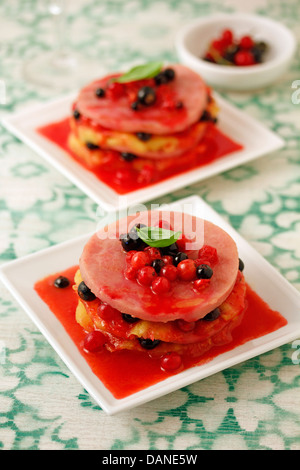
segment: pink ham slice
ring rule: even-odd
[[[93,235],[85,246],[80,261],[80,270],[83,280],[97,297],[122,312],[144,320],[165,322],[180,319],[187,321],[194,321],[203,317],[222,303],[232,291],[237,277],[238,269],[238,253],[236,245],[232,238],[223,230],[210,222],[193,216],[176,212],[164,212],[148,211],[123,219],[116,224],[114,223]],[[195,291],[191,282],[175,281],[167,294],[161,295],[154,294],[150,288],[140,286],[136,281],[128,280],[123,276],[126,265],[125,259],[126,255],[118,238],[121,233],[126,233],[135,223],[143,223],[149,226],[155,226],[159,220],[169,221],[175,231],[180,230],[185,234],[190,233],[191,229],[197,233],[195,244],[189,252],[189,257],[197,258],[198,249],[204,244],[212,246],[216,248],[219,260],[216,266],[209,286],[200,292]]]
[[[207,104],[207,87],[200,76],[191,70],[184,66],[179,64],[171,65],[175,72],[175,79],[166,85],[178,103],[182,103],[184,107],[176,109],[157,104],[145,107],[136,111],[132,110],[130,101],[127,95],[121,97],[117,99],[112,99],[106,96],[102,98],[98,98],[95,93],[98,88],[105,88],[110,77],[106,77],[95,81],[83,88],[79,94],[75,105],[80,114],[98,124],[109,129],[132,133],[140,132],[144,132],[152,134],[168,134],[182,131],[186,129],[200,118]]]

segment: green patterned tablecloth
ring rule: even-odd
[[[11,295],[1,283],[0,291],[0,449],[159,449],[277,449],[281,450],[300,449],[300,366],[292,358],[295,348],[288,344],[238,365],[135,409],[113,416],[107,416],[82,387]],[[224,97],[280,135],[287,143],[282,150],[159,199],[158,203],[169,202],[194,194],[199,195],[219,213],[291,283],[300,290],[300,169],[299,165],[300,105],[292,102],[292,83],[300,78],[299,51],[289,71],[275,84],[267,89],[247,94],[223,93]],[[176,62],[173,40],[175,33],[182,24],[194,18],[213,13],[239,10],[255,12],[281,21],[299,35],[300,0],[257,0],[253,2],[226,0],[191,0],[183,2],[179,0],[79,0],[70,3],[69,36],[71,45],[111,70],[118,70],[131,62],[161,59]],[[0,259],[3,263],[94,230],[96,219],[96,204],[24,144],[0,126]],[[1,119],[32,104],[54,98],[55,92],[39,89],[25,82],[22,76],[22,61],[52,48],[52,26],[44,1],[26,0],[5,0],[0,3],[0,80],[7,99],[0,105]]]

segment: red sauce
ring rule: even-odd
[[[57,145],[65,151],[82,166],[91,172],[100,180],[119,194],[126,194],[136,190],[144,188],[163,181],[167,179],[209,164],[225,156],[242,149],[242,145],[235,142],[223,133],[214,125],[208,124],[207,132],[195,151],[186,152],[183,156],[171,159],[171,165],[167,164],[165,160],[157,160],[150,162],[147,160],[144,166],[138,170],[131,165],[130,162],[124,162],[120,157],[118,152],[110,151],[107,152],[107,159],[108,163],[91,168],[81,159],[72,152],[68,146],[68,138],[70,131],[69,117],[37,129],[40,134]]]
[[[91,354],[86,352],[83,348],[85,333],[83,329],[75,320],[75,314],[78,298],[71,285],[63,289],[56,288],[53,281],[60,275],[66,276],[69,280],[73,279],[78,266],[74,266],[62,272],[51,275],[35,284],[35,290],[64,327],[68,334],[72,339],[94,373],[118,400],[137,392],[163,380],[172,373],[161,370],[159,358],[152,358],[143,353],[123,350],[111,353],[104,349],[100,352]],[[286,325],[287,320],[277,312],[270,309],[268,305],[248,286],[246,295],[247,307],[242,323],[234,329],[231,344],[215,347],[199,358],[192,360],[183,356],[183,369],[206,363],[221,354],[249,341],[272,332]]]

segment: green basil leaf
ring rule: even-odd
[[[155,227],[144,227],[136,229],[140,238],[148,245],[152,247],[166,247],[171,245],[177,241],[181,235],[180,231],[176,232],[166,229]]]
[[[136,66],[131,69],[127,72],[114,80],[115,81],[121,83],[140,80],[154,77],[161,71],[163,64],[162,62],[149,62],[149,63],[141,65]]]

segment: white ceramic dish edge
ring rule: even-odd
[[[265,16],[241,13],[223,13],[196,19],[185,25],[179,30],[175,38],[175,47],[180,61],[197,72],[212,86],[226,90],[237,91],[248,91],[262,88],[269,85],[278,79],[287,69],[295,55],[297,44],[295,36],[285,25]],[[229,28],[241,30],[246,34],[253,29],[260,38],[265,38],[272,46],[272,41],[276,43],[276,48],[274,47],[274,56],[264,63],[249,67],[228,67],[209,63],[201,59],[208,44],[224,28]],[[207,28],[210,33],[203,38],[201,28]],[[248,30],[244,25],[249,24]],[[199,42],[199,47],[194,43]],[[266,33],[270,36],[266,39]]]
[[[146,202],[157,198],[172,191],[176,191],[183,187],[203,180],[270,153],[283,147],[285,142],[277,135],[253,118],[229,103],[215,92],[215,96],[220,108],[219,124],[221,131],[244,146],[243,150],[235,152],[212,163],[168,179],[162,182],[140,190],[121,196],[99,180],[94,175],[72,159],[61,149],[37,133],[35,128],[64,118],[68,115],[74,95],[67,96],[23,111],[3,119],[3,125],[13,134],[31,148],[98,204],[108,212],[127,207],[133,204]]]

